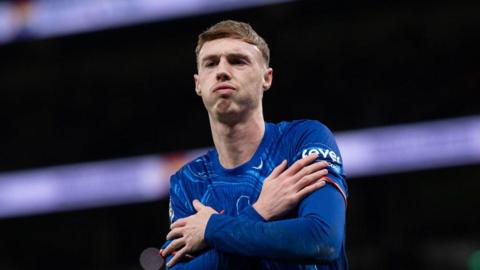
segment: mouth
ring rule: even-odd
[[[234,89],[236,88],[228,84],[223,84],[216,86],[213,90],[214,94],[216,92],[220,92],[220,93],[224,92],[228,92],[236,90]]]
[[[233,86],[225,84],[221,84],[223,85],[219,85],[214,88],[213,92],[221,95],[226,94],[228,94],[236,90],[235,89]]]

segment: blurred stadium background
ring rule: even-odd
[[[305,118],[319,119],[337,134],[344,157],[351,197],[348,211],[347,244],[351,269],[480,269],[480,9],[480,3],[472,1],[283,1],[225,0],[221,1],[89,0],[0,1],[0,270],[56,269],[105,269],[128,270],[141,269],[138,256],[147,247],[161,245],[168,230],[168,176],[176,168],[212,145],[207,115],[200,100],[194,93],[192,75],[195,71],[194,49],[198,33],[219,20],[231,18],[248,22],[269,42],[274,70],[274,85],[264,98],[265,120],[272,122]]]

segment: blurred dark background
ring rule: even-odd
[[[0,46],[0,172],[72,163],[169,152],[212,145],[208,120],[200,99],[195,95],[192,76],[196,71],[194,53],[197,35],[211,25],[223,19],[234,19],[249,22],[268,42],[271,50],[274,81],[272,89],[264,96],[265,120],[272,122],[302,118],[317,118],[336,132],[371,127],[480,114],[480,4],[472,1],[380,1],[302,1],[171,20],[63,37],[16,42]],[[347,248],[351,269],[469,269],[468,263],[475,251],[480,249],[480,165],[466,166],[381,176],[349,179],[350,202],[347,227]],[[160,246],[168,230],[168,199],[160,199],[154,202],[0,220],[0,269],[11,270],[44,269],[141,269],[138,260],[141,251],[148,246]]]

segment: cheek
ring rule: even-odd
[[[249,74],[249,76],[247,76],[246,80],[245,80],[248,85],[248,89],[249,87],[252,91],[253,92],[263,92],[262,85],[263,87],[263,78],[258,76],[258,74]]]
[[[203,90],[205,90],[206,86],[208,89],[208,81],[209,79],[208,74],[203,73],[202,75],[199,75],[198,80],[198,87]]]

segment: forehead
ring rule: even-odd
[[[262,56],[260,51],[257,46],[250,44],[239,39],[227,38],[221,38],[223,39],[218,39],[206,42],[202,47],[199,53],[199,57],[200,61],[203,57],[215,55],[216,56],[226,55],[233,54],[244,54],[248,55],[252,57],[261,59]]]

